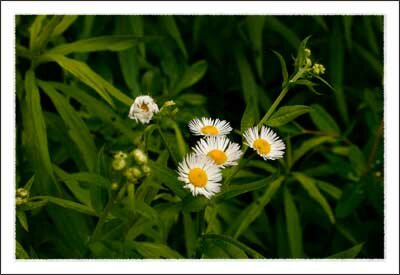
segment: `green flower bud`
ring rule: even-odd
[[[310,58],[306,58],[305,62],[306,60],[305,65],[307,67],[311,67],[312,63],[311,59]]]
[[[147,163],[148,159],[147,155],[140,149],[137,148],[132,151],[131,154],[135,160],[138,164],[143,164]]]
[[[305,48],[304,51],[305,51],[305,55],[306,57],[310,57],[311,55],[311,50],[307,48]]]
[[[144,174],[145,173],[147,175],[149,175],[151,171],[151,168],[147,165],[146,164],[141,167]]]
[[[324,74],[325,72],[325,67],[321,64],[315,63],[312,68],[314,74],[318,75],[320,74]]]
[[[117,152],[114,156],[114,159],[125,159],[127,158],[127,154],[121,151]]]
[[[23,198],[19,197],[17,197],[16,200],[16,205],[19,206],[23,204],[24,204],[25,200]]]
[[[124,175],[127,179],[132,181],[136,179],[141,178],[143,175],[141,171],[138,167],[134,166],[129,168],[125,171]]]
[[[122,158],[117,158],[113,160],[112,165],[113,169],[117,171],[119,171],[125,168],[126,164],[126,160]]]
[[[115,191],[119,189],[119,183],[117,182],[113,182],[111,185],[111,190]]]
[[[18,188],[16,192],[17,196],[22,198],[26,198],[29,197],[29,191],[23,188]]]

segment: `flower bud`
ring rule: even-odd
[[[307,67],[311,67],[312,63],[312,62],[310,58],[306,58],[305,62],[305,66]]]
[[[306,57],[310,57],[311,55],[311,50],[309,48],[305,48],[304,50],[305,54]]]
[[[138,148],[132,151],[131,154],[134,158],[137,163],[139,164],[143,164],[147,163],[148,159],[147,155],[140,149]]]
[[[29,191],[23,188],[18,188],[16,192],[17,196],[22,198],[26,198],[29,197]]]
[[[115,191],[119,189],[119,185],[118,182],[113,182],[111,185],[111,190]]]
[[[141,167],[141,168],[144,174],[145,173],[147,175],[149,175],[151,171],[151,168],[147,165],[146,164]]]
[[[117,158],[113,160],[112,165],[113,169],[117,171],[119,171],[125,168],[126,164],[126,160],[121,158]]]
[[[136,179],[141,178],[143,175],[139,168],[135,166],[129,168],[125,171],[124,175],[127,179],[132,181]]]
[[[17,197],[16,200],[16,205],[19,206],[25,203],[25,200],[23,198],[19,197]]]
[[[114,156],[114,159],[125,159],[127,158],[127,154],[121,151],[117,152]]]
[[[312,68],[314,74],[318,75],[320,74],[324,74],[325,72],[325,67],[321,64],[315,63]]]

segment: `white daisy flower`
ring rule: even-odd
[[[198,141],[196,145],[193,149],[196,154],[207,156],[212,159],[215,163],[223,168],[227,166],[232,166],[237,165],[237,160],[241,157],[242,153],[239,144],[231,142],[227,137],[223,136],[213,136],[207,137],[202,139]]]
[[[268,127],[262,126],[260,132],[259,131],[257,125],[256,127],[250,128],[245,131],[243,135],[246,140],[245,144],[257,151],[258,155],[264,158],[264,160],[270,159],[271,160],[275,160],[283,157],[285,148],[285,145],[275,132]]]
[[[153,116],[153,115],[159,111],[158,106],[154,101],[152,97],[146,95],[144,96],[140,96],[136,97],[133,104],[131,105],[129,113],[129,118],[136,120],[134,121],[139,121],[143,124],[145,124],[149,123]]]
[[[186,156],[182,162],[178,166],[178,172],[179,176],[178,179],[186,184],[184,187],[190,190],[193,196],[202,195],[209,199],[214,195],[220,191],[220,182],[222,179],[220,168],[210,159],[204,156],[200,155],[191,154]]]
[[[230,126],[229,122],[228,122],[224,120],[202,117],[201,119],[197,118],[191,120],[188,125],[190,130],[194,135],[211,136],[227,135],[228,134],[233,130]]]

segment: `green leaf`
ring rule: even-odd
[[[177,195],[181,198],[182,198],[188,195],[188,194],[183,188],[183,183],[178,180],[178,176],[177,173],[173,171],[166,167],[164,167],[157,163],[152,161],[149,161],[149,165],[152,169],[152,173],[170,189]]]
[[[302,143],[300,147],[295,150],[294,149],[293,158],[293,164],[297,161],[309,151],[326,142],[331,142],[335,140],[334,138],[326,136],[321,136],[323,137],[315,137],[307,140]]]
[[[39,50],[46,47],[47,44],[55,28],[62,20],[63,16],[57,15],[53,15],[46,25],[44,25],[40,32],[40,33],[35,42],[35,49]]]
[[[27,219],[25,212],[19,209],[17,209],[16,213],[18,220],[23,228],[25,229],[25,231],[29,232],[29,229]]]
[[[207,70],[208,66],[208,65],[207,61],[203,60],[199,60],[201,61],[196,62],[186,69],[181,79],[176,86],[174,90],[174,94],[176,95],[177,94],[183,90],[193,85],[199,81],[205,74]]]
[[[185,246],[187,254],[187,257],[190,258],[194,256],[196,243],[197,234],[196,230],[195,225],[192,218],[190,213],[188,212],[182,212],[183,219],[184,233]]]
[[[284,125],[290,122],[299,116],[306,113],[310,111],[310,107],[309,106],[301,105],[295,105],[291,106],[285,106],[280,108],[270,117],[266,123],[266,125],[273,127],[279,127]]]
[[[110,96],[111,95],[129,107],[133,102],[133,100],[114,87],[108,82],[95,72],[88,66],[84,63],[73,59],[68,58],[64,56],[55,54],[46,54],[46,58],[53,61],[57,62],[60,66],[84,83],[95,90],[96,92],[112,106],[114,107],[114,104]]]
[[[52,38],[60,35],[65,31],[75,22],[78,17],[78,15],[64,15],[61,21],[54,29],[51,35],[51,39]]]
[[[333,185],[327,182],[319,180],[316,180],[316,183],[319,189],[320,189],[329,195],[333,198],[337,200],[338,200],[341,198],[342,194],[342,190]]]
[[[182,53],[186,60],[188,58],[188,54],[179,30],[176,24],[175,20],[173,16],[169,16],[165,15],[159,17],[161,24],[166,30],[169,35],[174,39]]]
[[[56,175],[60,180],[64,181],[64,182],[67,187],[75,197],[77,200],[88,206],[91,206],[91,202],[90,193],[88,189],[86,189],[82,188],[78,182],[78,181],[71,177],[71,175],[67,173],[59,167],[53,164],[53,168]]]
[[[307,176],[301,173],[294,172],[293,175],[301,184],[306,191],[307,191],[311,198],[312,198],[318,203],[319,203],[327,215],[331,223],[334,224],[335,222],[335,218],[330,206],[324,196],[321,194],[316,185],[314,179]]]
[[[26,98],[27,110],[27,114],[24,118],[24,127],[27,127],[28,133],[29,146],[32,146],[30,151],[33,165],[35,167],[36,175],[36,183],[35,185],[42,194],[48,194],[55,191],[55,179],[50,158],[48,147],[46,128],[41,106],[39,91],[36,85],[36,80],[33,71],[29,70],[26,74],[25,81]]]
[[[48,54],[65,55],[72,53],[80,53],[100,51],[107,51],[105,50],[114,51],[120,51],[128,49],[138,44],[156,39],[153,37],[138,37],[130,35],[114,35],[112,36],[105,36],[97,37],[81,40],[71,43],[63,44],[59,46],[53,48],[48,51]]]
[[[263,35],[263,31],[265,19],[267,17],[263,16],[247,16],[246,19],[246,23],[247,29],[249,36],[254,52],[257,72],[260,79],[262,79],[263,65],[263,52],[262,47]]]
[[[331,115],[321,106],[317,104],[313,104],[315,105],[311,105],[310,117],[313,122],[317,127],[319,130],[328,132],[340,135],[340,131],[339,127]]]
[[[144,257],[144,258],[149,259],[158,259],[162,258],[167,259],[178,259],[183,258],[179,253],[173,250],[167,246],[163,244],[158,243],[142,242],[131,241],[126,243],[132,247]]]
[[[136,138],[136,135],[123,121],[111,108],[102,102],[95,98],[91,96],[86,92],[78,88],[66,85],[61,83],[55,82],[50,82],[51,84],[66,95],[68,95],[75,99],[81,104],[86,107],[91,114],[99,118],[104,122],[110,125],[114,128],[118,130],[129,138],[133,140]]]
[[[30,259],[29,255],[18,241],[16,239],[15,244],[16,242],[16,248],[15,253],[16,259]]]
[[[97,215],[93,209],[85,205],[71,201],[55,197],[49,196],[36,196],[31,198],[33,200],[39,199],[42,200],[46,200],[51,203],[55,204],[64,208],[70,209],[79,212],[89,215],[93,216],[97,216]]]
[[[352,214],[357,207],[361,204],[365,197],[365,191],[363,185],[360,182],[356,183],[349,184],[344,188],[343,193],[340,199],[337,204],[335,211],[336,217],[340,218],[344,218]]]
[[[277,34],[281,36],[291,45],[293,49],[297,49],[300,42],[300,40],[296,33],[292,29],[288,27],[280,20],[277,17],[273,16],[266,16],[265,21],[265,23],[266,27],[277,33]]]
[[[29,43],[30,45],[30,49],[34,49],[36,47],[37,39],[42,28],[43,21],[45,20],[47,16],[45,15],[40,15],[36,16],[32,24],[29,29],[30,37]]]
[[[366,171],[367,167],[367,162],[365,157],[363,153],[358,146],[354,145],[351,145],[349,149],[349,151],[348,156],[353,167],[358,176],[360,176]]]
[[[233,236],[234,239],[237,239],[248,227],[260,214],[264,209],[264,208],[271,200],[274,195],[281,185],[285,177],[281,176],[270,183],[270,184],[266,189],[262,196],[260,197],[244,209],[239,216],[231,226],[228,230],[229,234]]]
[[[244,244],[230,237],[225,235],[213,234],[206,234],[202,236],[203,240],[219,240],[225,242],[227,242],[237,247],[243,251],[250,257],[256,259],[261,259],[265,258],[265,257],[256,251]]]
[[[258,119],[258,112],[256,106],[253,105],[253,103],[249,103],[251,104],[247,104],[244,112],[241,119],[241,131],[242,133],[253,126],[256,122]]]
[[[40,208],[46,205],[47,205],[48,201],[46,200],[42,200],[38,201],[30,201],[26,203],[19,207],[23,211],[30,211],[35,209]]]
[[[74,173],[66,175],[66,177],[62,178],[63,181],[67,181],[71,179],[80,182],[84,182],[92,184],[96,186],[98,186],[107,190],[109,190],[111,186],[111,184],[110,180],[103,177],[99,175],[94,173],[84,172],[77,172],[79,173]]]
[[[280,62],[282,74],[283,81],[282,82],[282,87],[283,87],[287,84],[288,78],[288,73],[286,63],[284,59],[281,54],[273,50],[273,52],[278,58]]]
[[[303,256],[302,232],[301,224],[295,203],[289,190],[286,186],[284,189],[284,204],[286,221],[288,237],[289,245],[292,258],[302,258]]]
[[[254,191],[267,186],[271,181],[273,177],[267,177],[269,178],[261,179],[261,180],[250,183],[229,185],[225,190],[220,193],[216,195],[216,200],[219,201],[227,200],[245,193]]]
[[[357,256],[361,251],[364,245],[364,243],[359,243],[361,244],[358,244],[349,249],[345,250],[335,254],[328,257],[326,258],[331,259],[353,259],[357,257]]]
[[[93,171],[95,164],[96,160],[95,158],[97,150],[92,137],[89,130],[85,124],[77,113],[72,107],[64,96],[57,92],[57,91],[52,85],[42,81],[38,81],[39,85],[43,90],[51,99],[55,107],[69,129],[68,133],[78,148],[85,163],[88,170]]]

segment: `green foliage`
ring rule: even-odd
[[[214,258],[235,259],[294,258],[383,258],[383,87],[382,16],[133,16],[17,15],[16,38],[16,259],[148,259]],[[221,191],[209,199],[201,195],[193,196],[178,178],[178,165],[199,139],[190,134],[187,123],[195,117],[209,117],[227,120],[234,130],[227,137],[241,145],[243,155],[236,165],[222,170]],[[278,160],[265,160],[243,143],[242,133],[252,126],[269,126],[285,144],[284,157]],[[147,125],[128,118],[131,105],[139,95],[151,95],[160,110]],[[141,160],[134,153],[139,151],[145,157]]]

